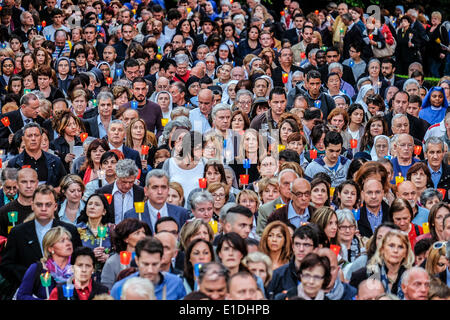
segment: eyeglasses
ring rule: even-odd
[[[307,281],[312,279],[313,280],[316,282],[317,282],[321,281],[324,277],[322,276],[306,274],[305,272],[305,274],[301,274],[301,277],[303,281]]]
[[[313,247],[313,244],[307,243],[294,242],[294,247],[300,249],[302,247],[306,248],[305,249]]]
[[[303,196],[308,197],[311,195],[311,191],[310,193],[309,191],[304,193],[300,192],[294,192],[292,191],[290,192],[298,198],[305,197]]]
[[[445,246],[445,247],[447,246],[447,242],[445,241],[441,241],[439,242],[435,242],[433,245],[433,249],[437,249],[436,250],[440,249]]]
[[[350,231],[355,229],[355,225],[351,225],[347,226],[342,225],[337,228],[341,231],[346,231],[346,230]]]

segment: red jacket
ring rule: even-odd
[[[423,230],[421,226],[416,225],[412,223],[411,224],[411,228],[409,233],[408,234],[409,239],[411,244],[411,249],[414,250],[414,247],[417,241],[417,237],[423,234]]]

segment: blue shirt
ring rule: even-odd
[[[12,201],[17,199],[18,197],[18,193],[14,196],[13,200],[10,200],[6,195],[5,193],[4,195],[4,205],[5,205]]]
[[[163,288],[166,287],[166,300],[181,300],[186,294],[182,279],[175,275],[168,273],[164,272],[160,272],[160,276],[161,280],[158,284],[154,284],[155,290],[155,295],[158,300],[162,300]],[[136,272],[125,278],[115,283],[112,288],[110,293],[112,297],[116,300],[120,300],[122,292],[122,288],[124,284],[128,279],[139,276],[139,272]]]
[[[196,109],[191,110],[189,114],[189,119],[192,125],[193,130],[196,131],[203,133],[211,129],[211,125],[209,123],[207,118],[201,113],[199,108],[194,108]]]
[[[101,139],[105,137],[106,135],[107,137],[107,133],[106,129],[101,121],[100,116],[99,114],[97,117],[98,128],[99,130],[99,138]]]
[[[304,213],[301,215],[297,214],[292,204],[292,201],[290,201],[288,207],[288,218],[289,222],[293,224],[296,228],[300,227],[301,224],[309,221],[310,216],[308,208],[306,208]]]
[[[371,227],[373,233],[375,230],[382,222],[383,214],[381,205],[378,213],[378,215],[373,214],[375,213],[370,212],[368,208],[366,206],[367,212],[367,217]]]
[[[429,210],[423,207],[418,206],[418,211],[417,213],[412,221],[412,223],[417,224],[415,225],[421,226],[424,224],[422,223],[428,222]]]
[[[52,226],[53,220],[48,223],[47,225],[43,226],[36,220],[34,220],[35,224],[36,233],[38,238],[39,244],[42,252],[44,255],[43,249],[42,242],[45,235],[51,228]]]
[[[430,166],[428,162],[428,167],[430,170],[431,174],[431,178],[433,182],[434,186],[434,188],[438,188],[437,187],[442,175],[442,164],[440,167],[438,171],[434,171]]]

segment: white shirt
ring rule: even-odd
[[[118,148],[114,147],[111,143],[108,143],[108,144],[110,148],[110,150],[116,149],[122,152],[123,154],[123,144],[119,147]]]
[[[162,217],[166,217],[170,216],[168,214],[167,204],[165,203],[163,207],[159,210],[153,207],[150,203],[150,201],[147,201],[147,205],[149,210],[150,218],[152,225],[152,229],[155,230],[155,226],[157,219],[157,214],[159,211],[161,219]]]
[[[126,212],[134,208],[133,188],[132,188],[125,194],[122,193],[118,188],[116,182],[114,182],[113,191],[112,189],[112,194],[114,198],[115,223],[116,224],[120,223],[123,219],[125,211]]]
[[[41,225],[36,219],[34,220],[35,224],[35,228],[39,243],[43,256],[44,254],[42,242],[45,235],[51,228],[52,226],[53,220],[52,220],[46,225]]]

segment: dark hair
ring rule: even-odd
[[[112,151],[106,151],[106,152],[102,154],[100,161],[100,165],[105,161],[111,159],[109,158],[114,158],[118,161],[120,160],[118,154]]]
[[[213,167],[216,171],[218,171],[221,177],[220,182],[227,184],[226,176],[223,164],[216,161],[209,161],[205,164],[204,169],[203,179],[204,178],[206,178],[206,173],[209,167]],[[204,148],[205,144],[206,140],[204,140],[203,145]]]
[[[362,110],[365,116],[365,110],[362,105],[361,105],[357,103],[352,103],[349,108],[347,112],[348,112],[349,119],[349,123],[350,125],[352,113],[357,110]],[[364,120],[363,121],[364,123]]]
[[[279,154],[279,160],[283,160],[287,162],[294,162],[298,163],[299,159],[299,155],[296,151],[288,149],[284,149],[286,150],[282,150]]]
[[[384,222],[378,226],[375,230],[372,237],[371,237],[370,241],[367,245],[367,253],[368,261],[370,260],[375,253],[377,249],[376,244],[376,240],[379,230],[383,227],[385,227],[396,230],[400,230],[400,228],[392,222]]]
[[[387,135],[388,133],[388,126],[384,117],[379,115],[374,115],[376,116],[371,117],[365,126],[365,130],[363,135],[361,139],[361,144],[360,149],[361,151],[365,151],[367,149],[371,149],[374,145],[374,138],[375,138],[370,132],[370,128],[373,123],[377,121],[381,121],[383,129],[383,135]]]
[[[139,63],[136,59],[132,58],[130,58],[124,61],[124,65],[123,69],[125,70],[130,67],[134,67],[138,66],[139,68]]]
[[[217,243],[216,253],[218,257],[224,243],[227,242],[232,247],[237,250],[242,254],[242,258],[246,257],[248,252],[246,243],[244,239],[238,234],[234,232],[224,233],[223,235],[219,240],[218,245]],[[241,260],[240,267],[240,272],[242,268],[244,268]],[[250,212],[251,213],[250,209],[245,208]]]
[[[152,254],[159,253],[161,258],[163,256],[164,250],[163,245],[160,240],[154,237],[145,237],[145,238],[137,242],[135,249],[136,255],[139,258],[141,255],[142,251],[144,251],[150,254]]]
[[[115,252],[126,251],[127,245],[124,240],[132,233],[142,228],[144,228],[146,234],[151,236],[152,232],[147,223],[143,222],[136,218],[126,218],[119,223],[115,227],[111,232],[111,237],[112,247],[114,248]]]
[[[299,268],[298,272],[297,272],[299,279],[301,279],[301,275],[303,271],[314,267],[319,266],[323,267],[324,271],[324,274],[322,288],[323,289],[327,288],[331,280],[331,268],[329,259],[325,256],[319,256],[318,254],[311,252],[306,255],[303,259]]]
[[[339,208],[341,204],[341,200],[339,195],[342,191],[344,187],[344,186],[349,185],[354,186],[356,191],[356,199],[354,207],[354,209],[358,209],[358,206],[360,201],[361,195],[361,191],[358,185],[355,181],[350,178],[342,183],[337,187],[336,188],[336,192],[334,193],[332,202]]]
[[[330,204],[330,194],[331,178],[327,175],[329,174],[324,173],[328,178],[328,179],[324,177],[315,175],[311,182],[311,190],[321,183],[325,184],[327,191],[327,199],[324,205],[325,206],[329,206]],[[318,173],[322,173],[324,172],[320,172]]]
[[[428,187],[432,187],[434,186],[433,182],[431,178],[431,173],[429,168],[427,164],[423,162],[416,162],[408,169],[406,179],[410,181],[411,181],[411,175],[415,173],[422,169],[424,172],[427,178],[427,182],[426,186]]]
[[[328,47],[326,50],[326,54],[330,52],[335,52],[339,54],[340,54],[340,52],[338,48],[334,46],[330,46],[332,47]]]
[[[103,139],[95,139],[90,143],[86,153],[86,159],[81,168],[80,169],[81,171],[85,170],[89,167],[94,169],[94,164],[92,159],[91,156],[91,152],[96,149],[100,146],[106,151],[110,150],[108,143]]]
[[[343,143],[343,139],[340,133],[339,133],[335,131],[328,131],[325,136],[324,143],[325,147],[327,147],[331,144],[334,145],[338,145],[340,144],[342,148]]]
[[[83,222],[87,223],[88,222],[87,209],[87,205],[90,199],[96,196],[96,197],[100,198],[106,212],[105,215],[102,216],[101,223],[104,224],[110,223],[114,223],[114,217],[110,209],[110,206],[106,198],[103,194],[99,194],[95,193],[91,195],[90,195],[86,201],[86,205],[84,209],[81,211],[80,215],[77,219],[77,223]]]
[[[296,229],[292,237],[292,243],[294,242],[295,238],[304,239],[308,238],[312,240],[313,242],[313,248],[317,248],[319,244],[319,235],[316,228],[314,228],[312,223],[310,223],[306,225],[301,225],[300,227]]]
[[[408,201],[404,199],[398,198],[396,198],[392,203],[389,209],[389,216],[391,221],[395,220],[393,219],[394,213],[401,211],[406,208],[409,211],[410,215],[410,220],[412,221],[414,217],[414,214],[413,209]]]
[[[357,53],[361,53],[363,49],[363,48],[360,42],[354,42],[350,44],[350,47],[354,49]]]
[[[42,194],[47,195],[52,194],[54,197],[55,202],[57,200],[57,196],[56,191],[55,191],[53,186],[45,184],[42,184],[37,187],[33,194],[32,200],[34,201],[37,194]]]
[[[70,263],[72,266],[75,265],[76,261],[79,256],[88,256],[91,258],[93,266],[95,267],[95,264],[96,260],[95,255],[92,249],[88,247],[77,247],[73,252],[71,256],[71,260]]]
[[[227,210],[227,215],[231,213],[234,214],[239,214],[249,218],[253,217],[253,214],[250,209],[241,205],[237,205],[232,207]]]
[[[367,159],[363,158],[357,158],[352,160],[348,169],[346,178],[351,180],[356,172],[361,168],[364,163],[368,161]]]
[[[324,133],[325,135],[330,131],[329,127],[325,124],[322,123],[315,126],[313,128],[311,132],[310,137],[312,141],[312,143],[315,147],[317,141],[318,143],[321,138]]]
[[[283,95],[286,99],[287,95],[285,89],[282,87],[274,87],[270,92],[269,96],[269,100],[272,100],[274,94],[279,95]]]
[[[171,65],[175,67],[176,67],[176,63],[175,60],[167,58],[165,59],[163,59],[160,64],[160,70],[163,70],[167,71],[170,66]]]
[[[179,232],[179,228],[178,223],[175,218],[174,218],[170,216],[165,216],[167,217],[162,217],[156,221],[154,228],[155,232],[155,234],[159,232],[157,231],[158,227],[161,223],[171,221],[171,222],[175,222],[177,225],[177,232]]]
[[[306,81],[308,81],[312,79],[321,79],[321,73],[319,71],[312,69],[314,70],[310,70],[306,75]]]
[[[194,247],[199,243],[204,243],[207,245],[211,255],[211,261],[214,261],[214,251],[213,247],[211,243],[201,238],[191,241],[186,249],[184,259],[184,268],[183,275],[190,284],[194,285],[194,267],[191,262],[190,260],[190,256]]]
[[[414,255],[417,256],[423,253],[427,252],[427,250],[431,247],[432,243],[433,243],[431,239],[420,239],[422,240],[417,241],[415,245],[414,246]]]
[[[411,95],[408,102],[411,103],[418,103],[419,107],[422,105],[422,98],[420,96],[416,95]]]

